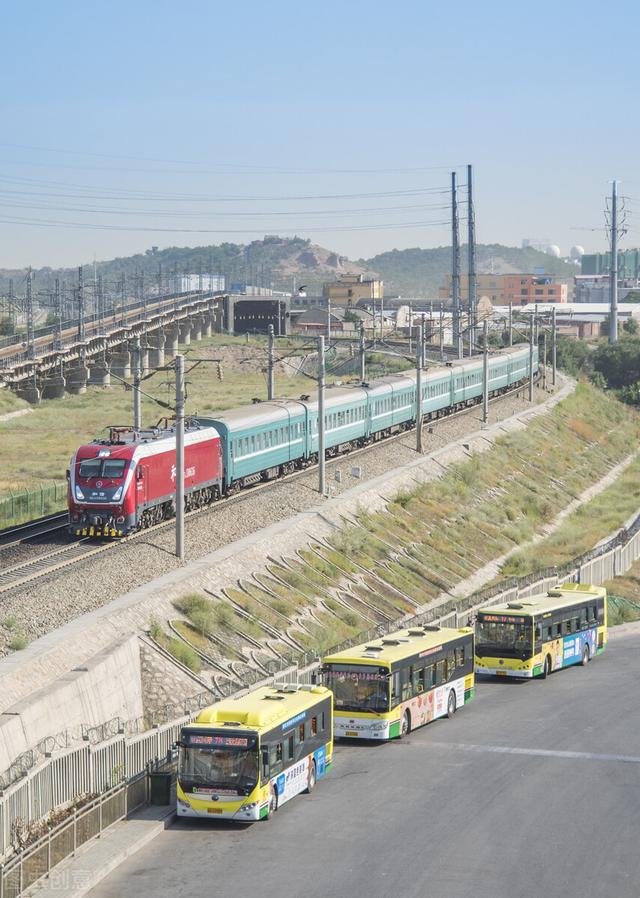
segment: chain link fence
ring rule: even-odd
[[[15,493],[11,492],[0,498],[0,529],[6,528],[36,519],[65,509],[67,501],[67,486],[66,481],[40,485],[31,489]]]

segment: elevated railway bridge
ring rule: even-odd
[[[88,384],[110,386],[111,374],[127,379],[131,376],[131,340],[141,338],[142,370],[163,365],[166,354],[175,355],[179,344],[186,344],[223,329],[226,295],[204,291],[193,291],[158,297],[152,301],[133,303],[108,316],[89,316],[83,324],[83,339],[79,335],[78,322],[68,322],[61,332],[54,328],[35,334],[31,347],[21,343],[21,336],[12,338],[0,346],[0,386],[10,388],[27,401],[36,404],[43,398],[61,398],[65,392],[76,394],[84,392]]]

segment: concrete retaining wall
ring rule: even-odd
[[[137,635],[131,634],[117,640],[86,660],[81,667],[70,670],[6,708],[0,715],[0,771],[6,770],[20,754],[37,745],[41,740],[65,730],[79,737],[82,725],[97,726],[119,716],[125,722],[142,717],[143,713],[140,653]]]

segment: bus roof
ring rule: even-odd
[[[272,686],[261,687],[238,698],[229,698],[216,703],[202,710],[193,724],[188,725],[189,729],[200,726],[205,727],[231,726],[235,729],[244,729],[256,731],[270,728],[280,723],[284,723],[318,704],[321,700],[331,696],[330,690],[322,686],[308,686],[284,685],[276,687]]]
[[[527,616],[542,615],[574,604],[590,597],[599,598],[606,598],[606,589],[594,585],[580,584],[565,584],[560,587],[551,590],[547,593],[520,600],[478,608],[478,614],[493,614],[498,613],[502,615]]]
[[[387,665],[438,647],[466,635],[472,634],[473,630],[469,628],[456,629],[425,625],[399,630],[382,637],[352,647],[323,658],[323,663],[351,663],[358,664]]]

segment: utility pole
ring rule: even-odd
[[[274,400],[274,328],[272,324],[268,324],[268,400]]]
[[[617,258],[618,252],[617,248],[618,236],[617,197],[617,181],[613,180],[612,188],[611,207],[611,225],[610,230],[611,234],[610,243],[611,241],[610,251],[611,255],[610,264],[610,312],[609,335],[609,343],[614,345],[618,340],[618,262]]]
[[[58,278],[55,279],[54,298],[54,306],[56,317],[56,328],[54,340],[54,349],[62,349],[62,317],[63,319],[60,286],[60,282]]]
[[[85,311],[84,302],[84,292],[83,267],[79,265],[78,272],[78,333],[77,331],[79,341],[84,341],[85,337],[85,324],[84,315]]]
[[[543,360],[542,367],[543,389],[546,390],[547,372],[547,334],[546,330],[543,330],[543,349],[542,358]]]
[[[158,267],[158,296],[159,298],[162,294],[163,279],[162,264],[163,263],[159,262]]]
[[[556,314],[556,310],[555,306],[552,310],[552,385],[556,387],[556,373],[557,335]]]
[[[184,358],[180,353],[175,356],[176,416],[176,544],[175,553],[180,562],[184,561],[185,556],[184,543],[184,422],[185,415],[184,378]]]
[[[416,451],[422,455],[423,449],[422,437],[423,421],[422,390],[422,356],[423,334],[423,326],[418,324],[416,336]]]
[[[28,269],[26,291],[27,289],[26,302],[27,334],[27,355],[30,360],[35,357],[34,333],[33,300],[32,285],[33,273],[30,265]]]
[[[140,276],[140,295],[142,306],[143,316],[145,323],[147,319],[147,307],[145,290],[144,273],[144,269],[142,269]]]
[[[473,354],[474,337],[477,324],[477,294],[476,261],[475,220],[473,197],[473,184],[472,167],[469,163],[467,167],[468,211],[468,313],[469,319],[468,323],[469,335],[469,357]]]
[[[380,298],[380,338],[382,342],[384,339],[384,300],[382,295]]]
[[[426,329],[426,317],[425,313],[422,313],[421,320],[421,366],[424,368],[426,364],[426,338],[427,334]]]
[[[105,309],[103,285],[103,277],[101,273],[97,278],[96,288],[97,292],[97,308],[98,320],[101,334],[104,331],[104,323]]]
[[[331,299],[329,296],[327,299],[327,348],[330,348],[331,344]]]
[[[133,374],[133,395],[134,417],[134,432],[139,433],[142,428],[141,417],[141,381],[142,377],[141,362],[141,345],[140,336],[134,339],[133,353],[134,357]]]
[[[460,314],[460,277],[459,254],[459,236],[456,179],[456,172],[451,172],[451,190],[452,240],[452,287],[453,319],[453,348],[458,358],[462,358],[462,340]]]
[[[529,403],[533,401],[533,341],[534,327],[533,314],[530,314],[529,323],[529,373],[528,396]]]
[[[360,383],[364,383],[366,380],[366,358],[365,335],[365,329],[364,320],[360,319],[359,336],[359,367]]]
[[[319,334],[318,339],[318,459],[319,481],[318,487],[321,496],[324,496],[326,491],[325,470],[325,380],[324,336]]]
[[[444,360],[444,316],[443,305],[441,302],[440,306],[439,325],[439,344],[440,356],[441,360]]]
[[[485,317],[483,324],[483,415],[482,419],[485,424],[488,422],[489,408],[489,391],[488,368],[488,321]]]
[[[508,333],[508,345],[510,348],[513,344],[513,303],[509,301]]]

